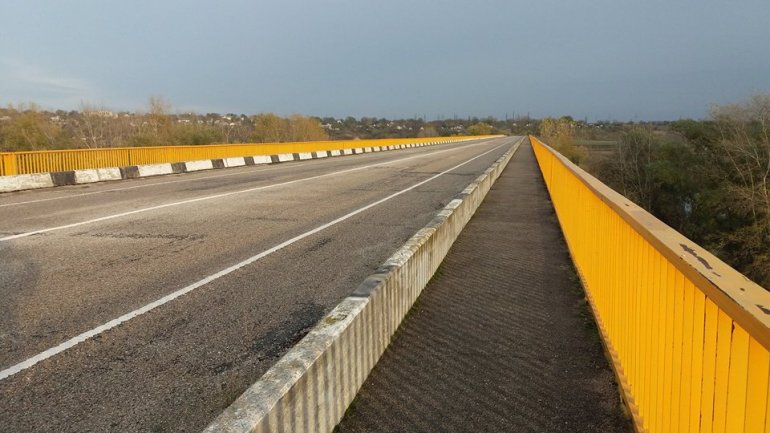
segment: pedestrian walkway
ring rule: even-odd
[[[336,431],[346,432],[632,432],[630,422],[624,417],[614,376],[603,353],[600,338],[576,276],[530,145],[523,144],[473,217],[395,335],[393,341],[369,377]]]

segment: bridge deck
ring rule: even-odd
[[[390,346],[362,388],[337,430],[341,432],[441,432],[449,431],[626,432],[633,431],[622,413],[614,376],[604,356],[598,334],[579,285],[530,145],[523,145],[503,173],[396,334]]]

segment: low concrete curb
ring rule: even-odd
[[[379,359],[402,320],[433,275],[459,234],[481,203],[484,197],[518,148],[523,138],[447,205],[427,226],[422,229],[314,327],[310,332],[206,428],[205,432],[249,433],[278,432],[331,432],[342,417],[371,370]]]
[[[424,143],[418,143],[389,146],[360,148],[300,153],[292,153],[273,155],[264,155],[169,163],[68,171],[60,172],[0,176],[0,193],[68,185],[84,184],[104,181],[119,180],[162,175],[183,173],[204,170],[294,161],[301,161],[335,156],[350,155],[378,151],[402,149],[454,142],[460,142],[472,140],[467,138],[461,138]]]

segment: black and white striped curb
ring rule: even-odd
[[[473,140],[473,138],[459,138],[461,139],[444,140],[422,143],[416,143],[386,146],[375,146],[325,151],[252,156],[182,162],[77,170],[58,172],[0,176],[0,193],[32,189],[120,180],[162,175],[186,173],[196,171],[296,161],[402,149],[454,142]]]
[[[414,236],[326,316],[298,343],[208,426],[204,433],[277,433],[302,432],[331,433],[384,351],[402,321],[493,184],[524,140],[520,140],[437,214],[435,218]]]

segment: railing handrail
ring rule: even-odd
[[[770,292],[758,285],[711,253],[666,224],[624,196],[615,191],[534,136],[530,136],[530,140],[535,140],[552,154],[602,201],[613,209],[644,238],[653,245],[701,290],[767,349],[770,350]]]
[[[125,150],[145,150],[164,149],[217,148],[233,146],[262,146],[285,145],[310,144],[345,143],[368,143],[401,141],[412,142],[416,140],[421,141],[428,141],[436,139],[480,138],[491,137],[496,137],[493,135],[488,136],[459,136],[437,137],[396,138],[349,140],[329,140],[307,141],[285,142],[261,142],[239,143],[226,143],[178,145],[138,146],[104,147],[88,148],[60,149],[13,151],[0,152],[0,154],[11,154],[15,155],[24,154],[41,154],[55,152],[85,152],[102,151]]]
[[[583,285],[600,334],[636,428],[638,432],[663,433],[682,431],[770,432],[770,417],[770,360],[769,293],[705,250],[607,186],[534,137],[530,137],[541,170],[572,258]]]

